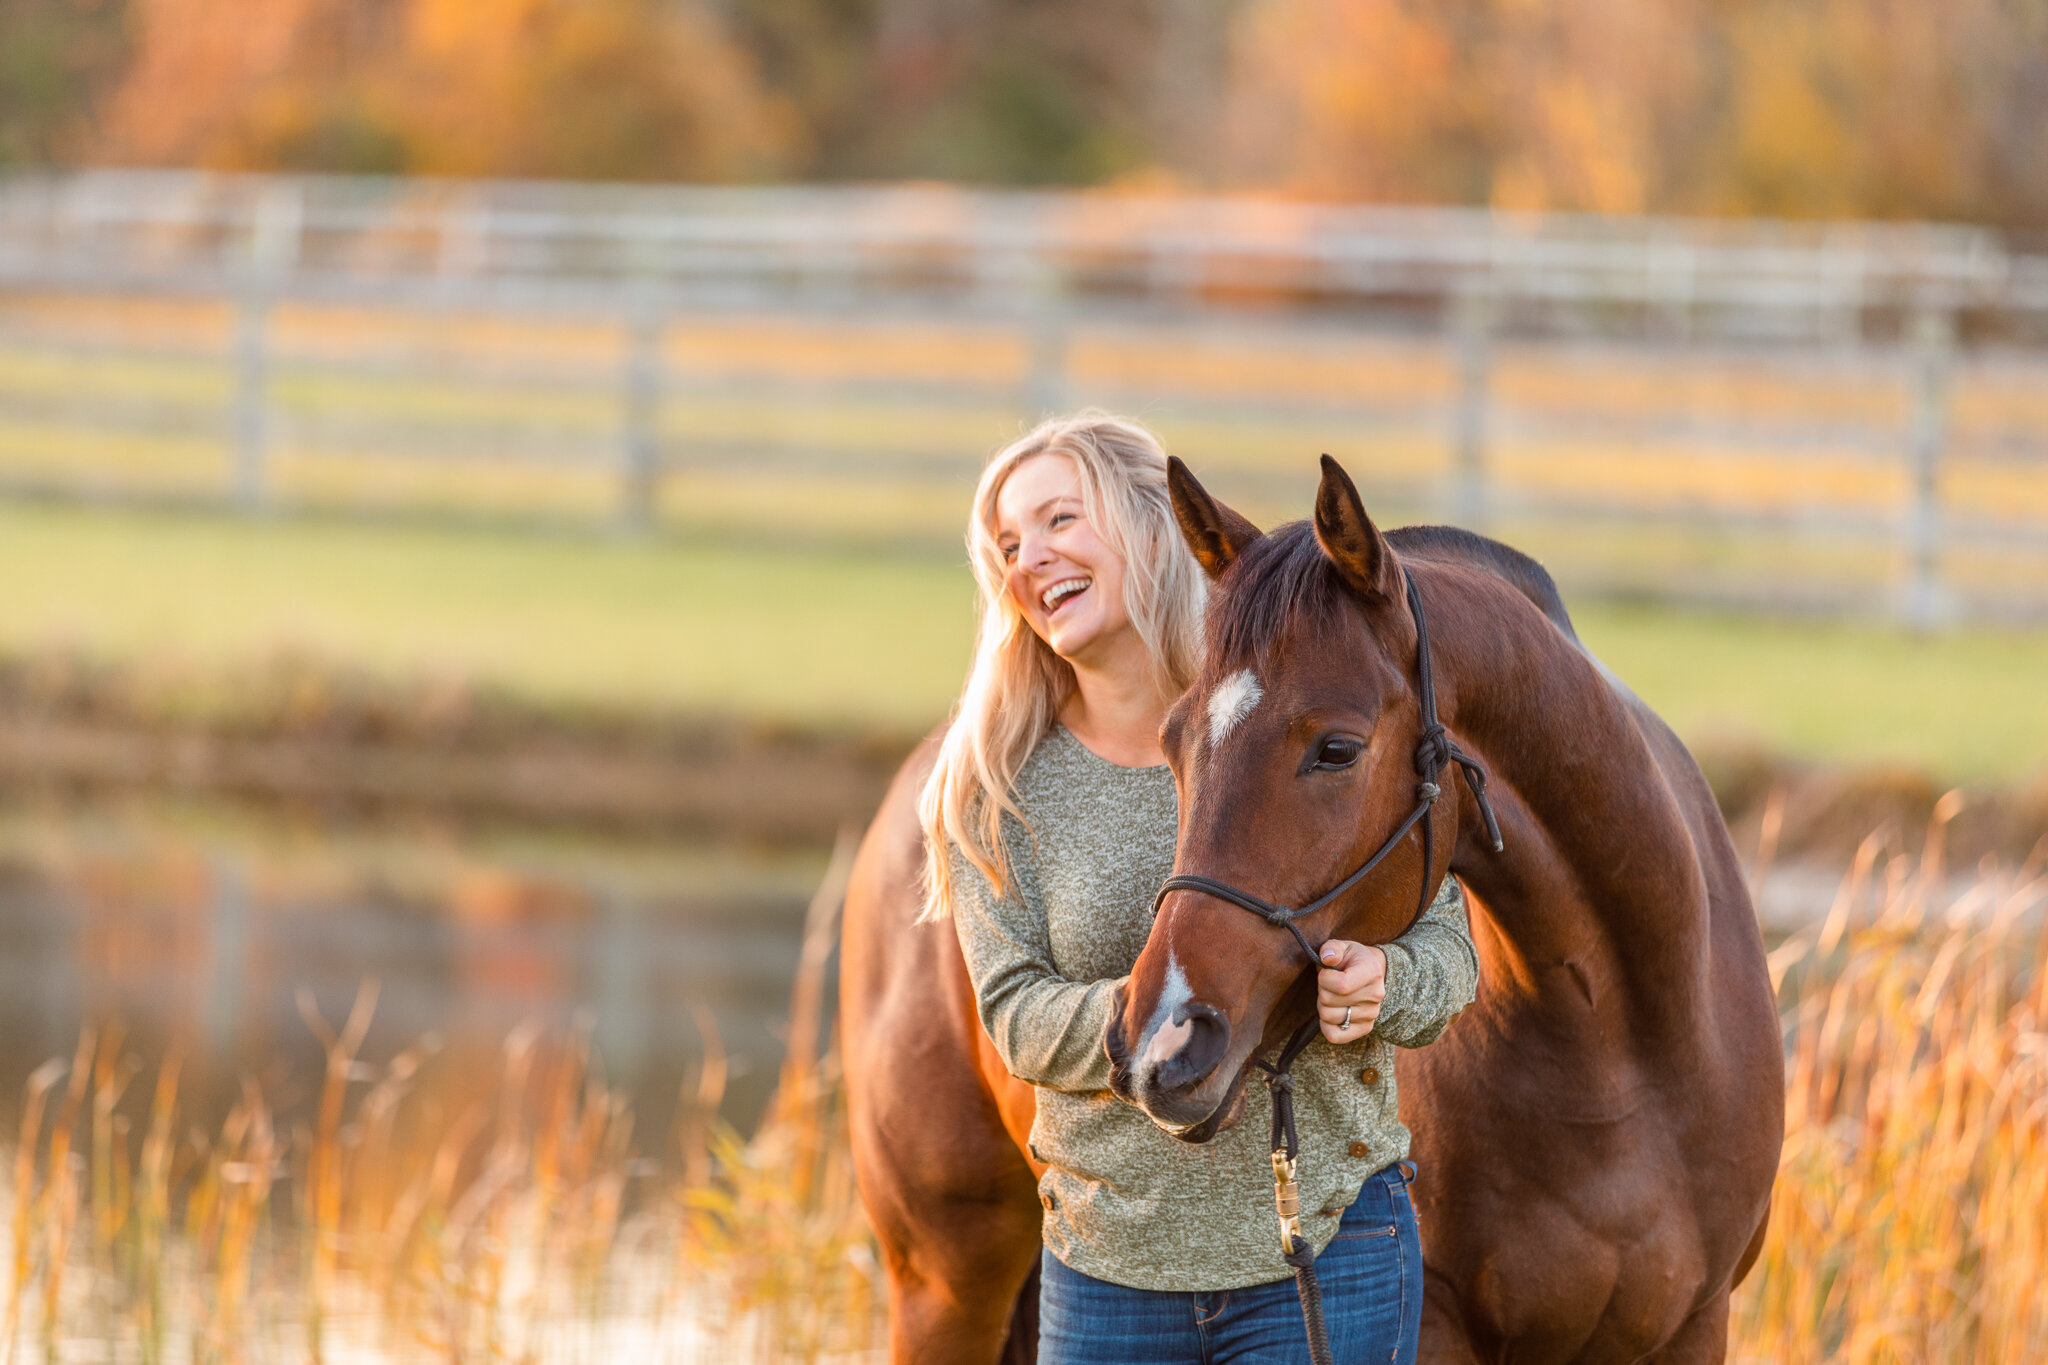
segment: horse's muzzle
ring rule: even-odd
[[[1231,1026],[1224,1013],[1200,1001],[1186,1001],[1165,1018],[1156,1018],[1133,1039],[1129,1036],[1123,991],[1119,991],[1105,1044],[1112,1064],[1111,1088],[1121,1098],[1140,1107],[1162,1128],[1189,1141],[1205,1141],[1223,1127],[1223,1117],[1238,1089],[1234,1077],[1224,1074],[1223,1065],[1230,1052]]]

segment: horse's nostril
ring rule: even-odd
[[[1152,1089],[1168,1093],[1197,1085],[1208,1077],[1227,1051],[1230,1033],[1229,1022],[1218,1009],[1193,1000],[1179,1007],[1171,1021],[1157,1030],[1146,1053],[1152,1065]]]

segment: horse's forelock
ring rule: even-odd
[[[1236,560],[1212,597],[1206,628],[1209,660],[1224,675],[1243,667],[1257,667],[1269,659],[1279,644],[1295,632],[1327,632],[1342,627],[1349,591],[1305,520],[1281,525],[1251,544]]]

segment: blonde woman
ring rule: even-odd
[[[975,665],[918,806],[931,856],[925,915],[953,918],[984,1027],[1011,1073],[1037,1087],[1031,1151],[1045,1165],[1039,1361],[1047,1365],[1306,1361],[1300,1304],[1275,1240],[1263,1125],[1245,1121],[1205,1145],[1182,1144],[1110,1094],[1105,1038],[1113,993],[1147,940],[1154,895],[1173,865],[1177,794],[1157,738],[1167,710],[1197,670],[1206,582],[1172,519],[1162,447],[1140,425],[1090,413],[1045,424],[993,458],[978,487],[967,537],[983,603]],[[1362,1069],[1352,1048],[1373,1032],[1401,1047],[1427,1044],[1474,995],[1477,967],[1455,882],[1448,878],[1429,910],[1401,939],[1403,969],[1391,978],[1380,948],[1334,940],[1323,947],[1317,1001],[1323,1036],[1296,1065],[1298,1104],[1314,1112],[1318,1087],[1394,1086],[1392,1069]],[[1326,1225],[1318,1261],[1333,1352],[1339,1360],[1413,1360],[1421,1306],[1421,1247],[1407,1189],[1408,1132],[1389,1116],[1390,1131],[1362,1135],[1393,1162],[1366,1173],[1340,1222]]]

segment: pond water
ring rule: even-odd
[[[701,1118],[706,1055],[712,1056],[718,1117],[747,1132],[759,1117],[779,1069],[808,906],[825,872],[829,851],[694,845],[670,840],[447,826],[424,820],[352,822],[312,813],[141,799],[25,799],[0,799],[0,1119],[11,1133],[27,1077],[50,1058],[71,1059],[83,1026],[122,1029],[121,1050],[142,1066],[123,1106],[140,1111],[157,1064],[173,1053],[182,1061],[180,1107],[189,1121],[209,1131],[252,1078],[285,1122],[305,1117],[322,1073],[323,1050],[305,1009],[337,1025],[369,983],[377,997],[359,1056],[371,1069],[424,1042],[439,1058],[435,1081],[456,1100],[485,1096],[514,1036],[566,1042],[587,1030],[598,1073],[633,1106],[638,1150],[657,1157],[684,1112]],[[1758,896],[1770,942],[1826,914],[1840,871],[1779,867]]]
[[[773,1086],[808,905],[828,854],[694,846],[669,841],[445,828],[427,822],[348,824],[314,816],[140,800],[12,801],[0,806],[0,1114],[18,1114],[23,1081],[48,1058],[70,1058],[84,1025],[124,1030],[123,1049],[149,1072],[173,1051],[183,1060],[181,1110],[206,1127],[252,1077],[283,1117],[304,1112],[317,1088],[323,1055],[305,1006],[337,1025],[370,982],[376,1006],[359,1055],[372,1068],[423,1041],[452,1075],[492,1068],[515,1033],[565,1040],[587,1030],[604,1081],[632,1102],[642,1150],[654,1149],[676,1119],[680,1094],[698,1095],[706,1053],[725,1066],[719,1113],[744,1131],[756,1120]]]

